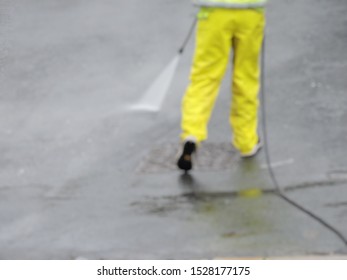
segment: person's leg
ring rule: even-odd
[[[231,45],[231,33],[228,27],[228,20],[229,11],[226,9],[206,9],[203,18],[198,19],[196,42],[196,46],[191,73],[190,78],[190,83],[183,98],[182,107],[182,119],[181,126],[182,130],[181,139],[183,142],[187,139],[194,139],[198,143],[207,138],[207,126],[212,110],[214,106],[216,97],[229,60],[229,56]]]
[[[258,94],[260,86],[259,78],[260,76],[260,55],[264,32],[265,20],[265,16],[262,11],[252,10],[238,10],[237,23],[233,40],[234,57],[233,64],[232,95],[232,103],[230,117],[230,121],[233,132],[233,145],[240,151],[241,155],[249,155],[257,146],[259,139],[257,132],[258,112]]]

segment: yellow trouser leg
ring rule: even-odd
[[[212,9],[206,18],[199,19],[197,29],[196,48],[190,78],[190,82],[182,102],[182,124],[181,122],[182,131],[181,138],[184,139],[190,136],[194,136],[199,143],[207,138],[207,126],[220,86],[220,84],[226,70],[231,46],[231,33],[228,22],[230,21],[229,10],[223,9]]]
[[[257,128],[258,98],[260,69],[259,68],[259,56],[262,44],[265,20],[263,12],[254,10],[238,10],[235,18],[237,23],[233,38],[234,59],[233,64],[232,97],[232,106],[230,116],[230,121],[233,131],[233,144],[236,148],[245,153],[251,151],[258,141]]]

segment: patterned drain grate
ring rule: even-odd
[[[199,171],[217,171],[230,169],[239,158],[238,154],[232,147],[230,143],[204,143],[198,151],[197,156],[194,161],[194,170]],[[147,154],[141,162],[136,170],[140,173],[159,173],[177,170],[176,163],[178,148],[177,143],[171,143],[167,144],[163,144],[152,150]]]

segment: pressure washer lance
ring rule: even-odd
[[[264,151],[266,159],[266,163],[268,167],[269,174],[275,188],[275,194],[285,201],[293,206],[303,213],[305,213],[324,227],[333,233],[343,242],[346,247],[347,245],[347,240],[345,236],[338,230],[321,218],[312,212],[306,209],[305,208],[286,196],[285,192],[281,189],[276,177],[273,169],[271,165],[270,152],[269,150],[267,128],[266,113],[265,83],[265,60],[266,56],[265,55],[266,49],[265,34],[264,36],[262,47],[261,58],[261,88],[260,92],[261,100],[262,124]]]
[[[179,47],[178,53],[181,54],[184,52],[185,48],[187,45],[191,36],[192,36],[194,30],[197,22],[197,18],[195,15],[194,20],[190,28],[186,38],[185,39],[181,47],[180,49]]]

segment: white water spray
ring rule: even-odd
[[[146,91],[140,100],[135,104],[129,107],[129,110],[138,111],[159,112],[164,100],[169,90],[177,68],[181,54],[178,53],[171,61],[157,78]]]

